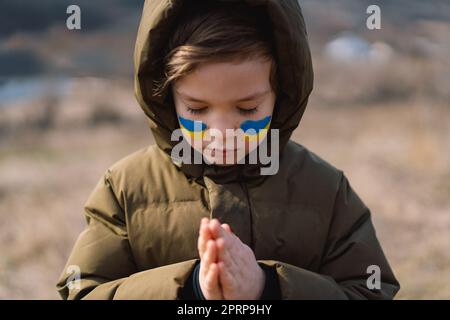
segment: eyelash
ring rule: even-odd
[[[188,112],[189,112],[194,115],[200,114],[207,108],[196,109],[192,109],[194,108],[187,107]]]
[[[238,109],[240,113],[245,115],[252,114],[256,113],[258,111],[258,107],[255,107],[251,109],[244,109],[238,108]],[[194,108],[187,107],[188,112],[189,112],[194,115],[197,115],[203,113],[207,108],[194,109]]]
[[[255,107],[251,109],[243,109],[239,108],[239,112],[243,114],[253,114],[257,112],[258,111],[258,107]]]

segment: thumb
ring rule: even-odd
[[[225,230],[229,232],[234,234],[232,230],[231,231],[231,227],[227,224],[225,223],[221,225]]]

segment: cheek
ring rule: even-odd
[[[207,129],[207,125],[203,122],[199,121],[195,121],[191,119],[183,117],[182,115],[178,114],[178,119],[179,125],[183,135],[188,142],[196,149],[200,151],[203,149],[202,144],[203,138]]]
[[[247,153],[253,151],[263,140],[266,136],[270,128],[272,116],[270,115],[258,120],[247,120],[241,124],[241,128],[244,132],[245,146]]]
[[[256,116],[256,119],[250,119],[241,116],[241,121],[239,127],[244,133],[244,135],[239,135],[238,148],[245,148],[245,154],[247,154],[256,148],[259,143],[263,140],[270,126],[272,118],[271,114],[265,107],[264,113],[260,110],[262,114]],[[185,115],[177,110],[178,118],[182,132],[186,139],[193,147],[195,149],[201,152],[211,144],[215,140],[212,137],[209,141],[204,138],[208,136],[209,128],[206,122],[194,121],[190,115]],[[226,143],[225,141],[221,141],[220,144]]]
[[[254,131],[257,133],[261,130],[269,128],[271,120],[272,117],[270,115],[261,119],[255,120],[247,120],[242,122],[240,126],[241,129],[245,132]]]

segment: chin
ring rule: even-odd
[[[225,163],[221,164],[215,163],[215,165],[222,167],[227,167],[236,165],[236,163]]]

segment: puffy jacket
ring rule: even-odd
[[[159,97],[151,94],[155,79],[162,77],[162,63],[171,30],[190,1],[174,0],[147,0],[144,6],[135,48],[135,95],[147,118],[156,143],[124,158],[106,170],[85,204],[86,229],[79,236],[57,284],[58,291],[64,299],[180,299],[194,268],[199,261],[197,241],[201,217],[217,218],[223,223],[228,223],[238,237],[252,249],[259,263],[272,269],[277,275],[282,299],[392,299],[399,289],[399,285],[387,261],[376,235],[371,219],[371,212],[354,191],[344,173],[300,144],[289,139],[300,122],[313,86],[313,71],[305,24],[297,0],[245,0],[250,5],[264,8],[272,26],[277,56],[280,87],[271,127],[280,130],[280,169],[275,175],[261,176],[258,165],[239,165],[223,167],[203,164],[180,164],[173,162],[170,153],[175,143],[170,138],[172,131],[178,127],[174,106],[167,92]],[[374,265],[380,268],[381,289],[368,289],[368,268]],[[76,266],[80,272],[79,288],[69,290],[72,266]]]

